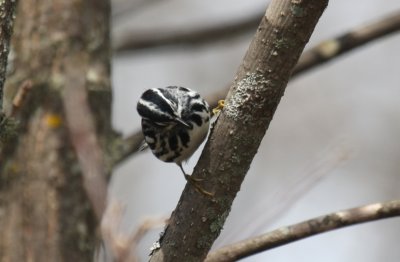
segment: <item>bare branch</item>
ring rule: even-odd
[[[94,121],[91,111],[88,104],[85,74],[87,68],[83,68],[81,57],[85,55],[75,57],[72,53],[67,59],[70,61],[66,63],[66,73],[65,90],[63,96],[63,103],[68,124],[68,128],[72,142],[76,152],[82,170],[85,190],[92,204],[99,222],[105,209],[107,191],[107,187],[105,170],[106,170],[102,151],[97,136]]]
[[[400,29],[400,12],[397,12],[391,15],[386,16],[375,22],[370,23],[365,26],[353,30],[330,40],[326,40],[322,42],[315,47],[303,53],[298,62],[292,74],[292,78],[298,76],[310,70],[336,58],[343,54],[369,43],[396,32]],[[144,140],[140,130],[138,130],[123,141],[119,142],[124,146],[120,146],[120,154],[118,154],[115,164],[119,164],[138,150],[140,143]],[[218,100],[225,98],[230,86],[227,86],[213,93],[210,94],[205,98],[212,108],[217,105]],[[337,46],[330,53],[322,50],[327,48],[323,46],[330,46]],[[321,56],[324,52],[325,56]]]
[[[293,76],[296,76],[301,73],[340,56],[356,48],[372,42],[381,38],[387,36],[400,30],[400,10],[397,11],[378,20],[365,25],[339,36],[322,42],[315,47],[305,52],[301,57],[293,72]]]
[[[154,251],[150,261],[174,261],[178,259],[186,261],[203,261],[212,245],[219,234],[230,211],[232,203],[237,194],[282,96],[293,69],[319,18],[327,5],[329,1],[311,0],[296,1],[290,0],[272,0],[265,14],[241,65],[226,100],[226,104],[218,118],[192,175],[196,179],[203,179],[202,184],[203,188],[214,193],[214,197],[210,199],[199,193],[191,186],[187,185],[171,218],[163,236],[160,240],[160,248]]]
[[[117,52],[130,51],[147,48],[151,48],[169,45],[196,44],[202,44],[206,43],[234,37],[242,34],[251,30],[255,30],[261,19],[264,14],[257,14],[240,21],[234,21],[229,24],[225,23],[220,25],[212,25],[200,28],[180,29],[174,32],[169,31],[145,32],[123,32],[116,37],[114,44],[114,50]]]
[[[160,217],[158,218],[148,218],[144,219],[140,225],[135,231],[133,235],[132,240],[135,245],[133,246],[137,246],[138,244],[143,238],[150,230],[164,226],[168,222],[168,218],[166,217]]]
[[[131,251],[135,246],[132,235],[122,234],[119,233],[122,220],[125,210],[124,206],[120,203],[114,200],[109,203],[103,217],[101,224],[101,228],[103,239],[106,244],[106,246],[110,248],[113,257],[116,262],[135,262],[139,260],[135,256]]]
[[[246,257],[280,246],[299,240],[322,233],[341,228],[362,223],[400,216],[400,200],[395,200],[389,202],[373,204],[346,210],[333,213],[305,221],[294,225],[283,227],[260,236],[229,245],[209,254],[205,261],[210,262],[234,261]]]
[[[9,0],[5,0],[0,2],[0,113],[3,109],[3,89],[6,75],[6,71],[9,51],[10,49],[10,41],[13,29],[14,14],[18,1]]]

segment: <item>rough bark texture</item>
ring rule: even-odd
[[[71,68],[69,56],[80,60],[81,76],[90,92],[89,101],[97,122],[96,129],[104,149],[106,138],[111,132],[110,121],[111,95],[109,83],[109,14],[110,8],[108,0],[35,0],[33,1],[21,1],[18,6],[12,46],[15,55],[13,61],[13,70],[7,78],[6,89],[9,110],[12,97],[24,81],[31,81],[32,88],[17,117],[20,122],[18,137],[15,141],[9,141],[0,151],[0,233],[0,261],[91,261],[96,240],[95,231],[97,224],[90,204],[83,188],[81,171],[68,133],[62,98],[69,78],[67,68]]]
[[[17,1],[15,0],[4,0],[0,2],[0,112],[3,106],[3,89],[5,78],[7,64],[7,60],[10,48],[9,47],[13,26],[15,7],[16,9]]]
[[[219,234],[229,213],[233,201],[240,188],[242,182],[270,122],[283,93],[292,71],[320,16],[327,5],[328,1],[312,0],[274,0],[270,4],[242,63],[226,100],[226,104],[217,121],[193,174],[195,178],[203,178],[202,186],[207,190],[215,193],[214,198],[210,199],[197,192],[188,185],[185,189],[176,209],[173,213],[163,236],[160,240],[160,248],[154,251],[150,261],[203,261],[213,243]]]

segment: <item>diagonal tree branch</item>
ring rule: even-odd
[[[163,236],[160,240],[160,248],[154,251],[150,261],[175,261],[179,259],[185,261],[203,261],[212,245],[220,233],[230,210],[233,201],[237,194],[280,100],[295,65],[317,22],[329,1],[311,0],[296,1],[290,0],[274,0],[270,4],[247,52],[226,100],[226,105],[220,114],[212,131],[193,174],[196,179],[204,179],[202,184],[205,189],[214,193],[214,197],[210,199],[194,190],[191,186],[187,185],[175,210],[170,219]]]
[[[296,224],[278,229],[265,234],[230,245],[224,247],[209,254],[205,261],[210,262],[215,262],[234,261],[280,246],[322,233],[341,228],[362,223],[400,216],[400,200],[396,200],[388,202],[373,204],[337,212],[315,218]]]
[[[315,47],[310,49],[302,54],[292,74],[292,77],[296,77],[304,73],[336,58],[348,52],[394,33],[400,30],[400,10],[390,15],[384,17],[379,20],[353,30],[344,34],[322,42]],[[116,165],[124,161],[138,150],[143,139],[142,133],[138,130],[128,137],[118,143],[120,145],[115,158],[114,165]],[[208,95],[206,98],[211,107],[216,107],[218,100],[223,99],[229,91],[229,87],[226,87]]]

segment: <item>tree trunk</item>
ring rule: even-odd
[[[97,222],[83,187],[81,170],[69,135],[63,103],[64,96],[72,61],[79,61],[80,77],[84,80],[93,115],[97,122],[96,131],[104,151],[108,138],[112,133],[110,121],[111,96],[109,76],[109,19],[110,5],[108,0],[37,0],[33,1],[20,1],[17,10],[12,46],[11,72],[6,81],[6,111],[9,115],[12,110],[11,99],[28,80],[30,87],[17,111],[18,126],[17,139],[8,141],[0,151],[0,233],[0,261],[92,261],[96,238]]]

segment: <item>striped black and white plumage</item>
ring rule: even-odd
[[[150,89],[144,92],[138,102],[137,106],[137,110],[142,119],[142,129],[146,142],[155,156],[159,159],[166,162],[175,162],[183,171],[186,179],[189,179],[182,167],[182,162],[190,157],[196,150],[204,140],[209,130],[210,112],[207,102],[196,92],[187,88],[174,86],[170,86],[163,88],[156,88]]]

